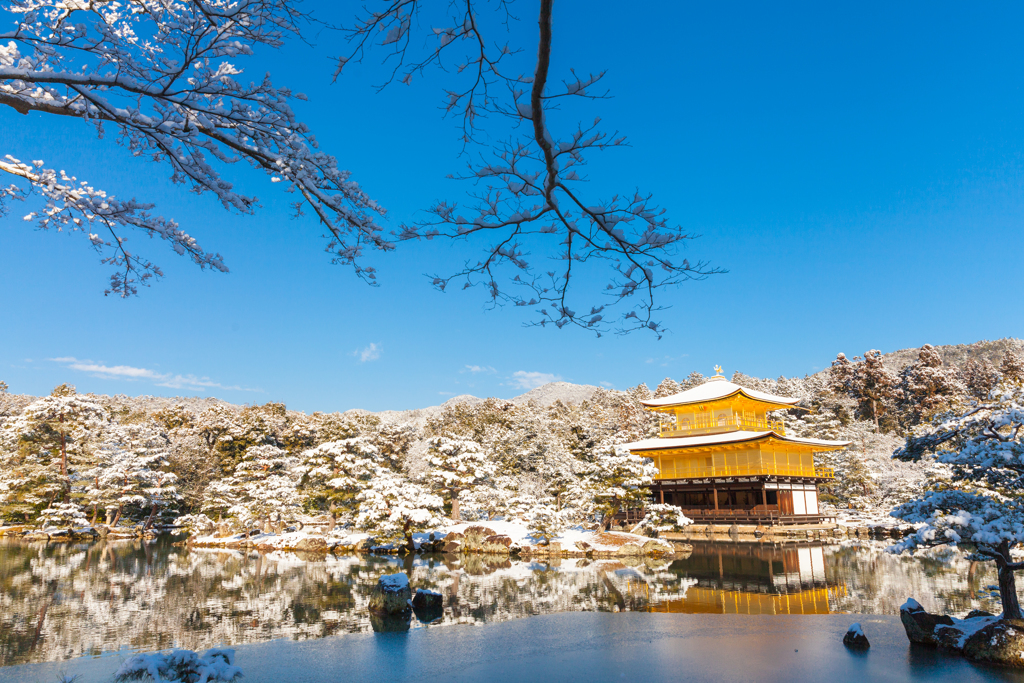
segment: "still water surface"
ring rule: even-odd
[[[990,564],[972,565],[958,555],[927,559],[887,555],[878,544],[696,544],[691,555],[665,559],[529,562],[447,556],[421,557],[328,556],[193,549],[173,546],[167,538],[156,541],[107,541],[95,544],[55,545],[0,542],[0,666],[60,660],[115,651],[143,651],[177,647],[199,650],[218,645],[238,645],[282,638],[305,640],[349,633],[429,627],[446,624],[501,622],[534,615],[586,611],[770,615],[846,613],[893,614],[912,595],[930,610],[957,613],[976,608],[998,611],[998,599],[986,588],[997,581]],[[371,617],[365,606],[380,574],[407,571],[414,588],[428,588],[444,594],[444,612],[387,622]]]

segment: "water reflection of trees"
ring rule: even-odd
[[[444,594],[443,613],[419,616],[443,624],[492,622],[561,611],[621,610],[783,612],[800,610],[778,606],[780,600],[821,602],[815,591],[826,593],[825,610],[892,614],[909,594],[961,611],[992,605],[976,598],[972,591],[995,580],[980,572],[969,581],[963,561],[916,560],[885,555],[878,548],[791,546],[787,548],[699,544],[690,557],[672,561],[645,559],[588,561],[516,562],[481,557],[387,558],[367,556],[303,556],[292,553],[251,553],[177,548],[162,540],[154,543],[132,540],[84,545],[0,544],[0,665],[62,659],[117,649],[151,650],[174,646],[200,650],[219,643],[235,644],[281,638],[304,639],[386,628],[371,620],[366,608],[370,592],[381,574],[405,570],[415,588],[428,588]],[[415,617],[407,626],[420,627],[424,623]]]

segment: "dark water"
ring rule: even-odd
[[[993,568],[985,563],[974,567],[958,555],[926,559],[890,556],[879,545],[747,544],[698,544],[688,557],[623,561],[562,560],[549,563],[497,561],[476,557],[395,558],[364,556],[302,556],[292,553],[267,553],[185,549],[162,539],[156,542],[122,541],[75,545],[0,543],[0,666],[60,660],[118,650],[155,650],[174,646],[200,650],[216,645],[239,645],[276,639],[307,640],[348,633],[425,628],[445,624],[502,622],[533,615],[590,611],[770,615],[848,613],[893,615],[910,595],[930,609],[961,614],[975,607],[998,611],[998,601],[985,587],[996,582]],[[365,605],[380,574],[407,571],[414,588],[429,588],[444,594],[444,612],[386,624],[370,617]]]

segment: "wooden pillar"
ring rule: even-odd
[[[763,482],[762,487],[762,500],[766,511],[768,508],[766,492],[766,486]]]
[[[719,510],[718,496],[718,492],[717,488],[713,483],[713,496],[714,510]]]
[[[664,504],[664,490],[663,488],[659,488],[659,499],[661,504]]]

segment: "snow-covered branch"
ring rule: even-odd
[[[193,0],[169,3],[158,0],[135,0],[128,4],[54,0],[12,0],[4,8],[16,17],[16,29],[0,34],[0,104],[22,114],[34,112],[93,121],[101,135],[105,126],[113,126],[130,153],[169,164],[173,182],[187,184],[194,192],[213,192],[225,207],[249,214],[259,205],[256,197],[238,192],[222,171],[241,160],[268,175],[271,183],[285,182],[286,191],[297,193],[296,215],[310,209],[324,227],[333,261],[351,265],[359,276],[372,283],[375,269],[360,264],[366,246],[384,251],[394,247],[375,220],[384,211],[359,188],[333,157],[319,150],[313,134],[296,117],[289,102],[306,96],[273,85],[268,77],[246,84],[237,79],[243,73],[235,61],[252,54],[257,45],[280,47],[288,36],[297,36],[299,22],[305,18],[293,0]],[[45,169],[40,161],[29,166],[9,157],[0,169],[22,181],[0,191],[0,200],[41,194],[45,203],[39,227],[59,227],[86,232],[92,245],[108,253],[103,261],[117,268],[109,291],[128,297],[161,270],[126,246],[122,228],[133,227],[170,242],[177,253],[187,254],[200,266],[226,271],[220,254],[207,254],[171,220],[150,217],[151,204],[118,201],[62,172]]]

